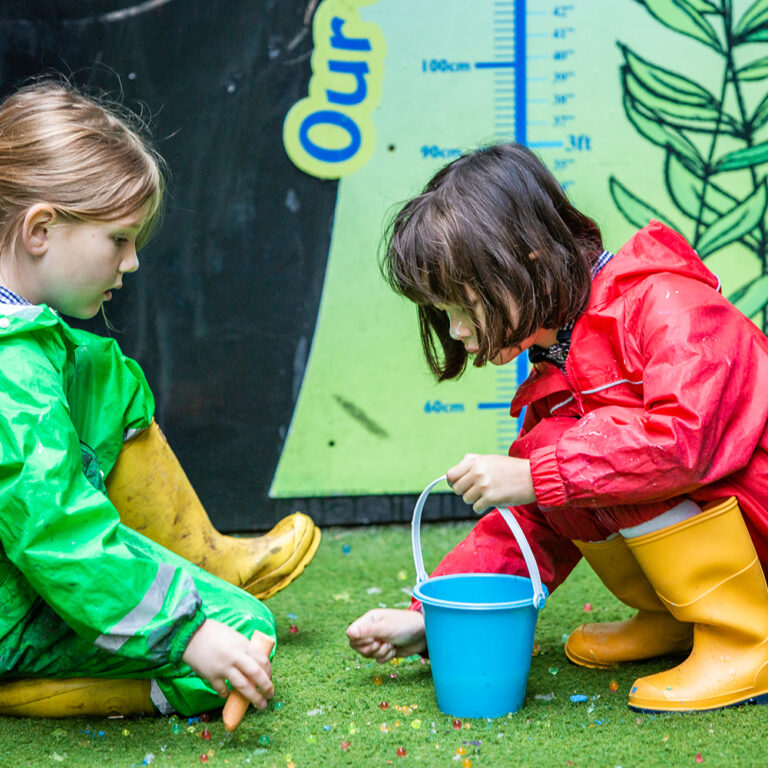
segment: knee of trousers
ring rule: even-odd
[[[250,638],[254,630],[258,630],[274,638],[276,637],[276,623],[272,612],[259,600],[242,589],[200,569],[195,569],[193,577],[202,601],[202,608],[207,618],[224,623]]]
[[[541,512],[552,527],[562,535],[573,540],[592,542],[602,541],[624,528],[630,528],[646,522],[668,511],[684,501],[686,497],[675,497],[667,500],[640,504],[633,504],[592,507],[571,506],[555,508],[542,508]]]

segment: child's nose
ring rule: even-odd
[[[472,334],[468,324],[461,318],[456,318],[449,316],[450,323],[449,324],[449,334],[452,339],[458,340]]]
[[[139,262],[137,254],[135,249],[132,249],[131,253],[124,259],[121,265],[121,271],[125,273],[131,273],[137,271],[139,267]]]

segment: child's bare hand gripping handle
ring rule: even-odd
[[[462,461],[447,472],[447,479],[456,494],[461,496],[466,503],[472,505],[475,512],[481,513],[489,508],[522,505],[534,502],[535,498],[529,460],[498,455],[466,454]]]
[[[183,660],[201,677],[205,678],[222,697],[228,697],[223,716],[225,727],[230,731],[235,729],[245,713],[249,702],[260,709],[266,708],[267,702],[274,694],[269,656],[275,641],[257,630],[250,641],[234,629],[217,621],[207,619],[190,641],[183,655]],[[234,686],[231,693],[227,686],[226,679]]]

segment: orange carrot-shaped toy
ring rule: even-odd
[[[250,703],[246,697],[236,690],[232,690],[229,694],[223,709],[222,718],[225,728],[228,732],[232,732],[237,728],[245,714]],[[251,642],[258,647],[269,657],[275,643],[274,639],[259,631],[255,630],[251,638]]]

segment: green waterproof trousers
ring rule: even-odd
[[[43,600],[38,598],[32,602],[25,619],[3,638],[0,654],[6,671],[3,678],[57,678],[90,677],[121,679],[138,678],[152,680],[151,696],[153,703],[162,714],[176,712],[188,716],[223,706],[223,700],[205,681],[200,678],[182,661],[161,663],[127,658],[99,648],[76,634]],[[195,566],[130,529],[125,529],[125,534],[133,539],[132,544],[169,564],[177,564],[191,575],[202,602],[201,608],[206,617],[228,625],[250,638],[255,629],[275,638],[275,623],[272,613],[261,602],[244,591]],[[99,596],[97,591],[92,598],[98,602]]]

